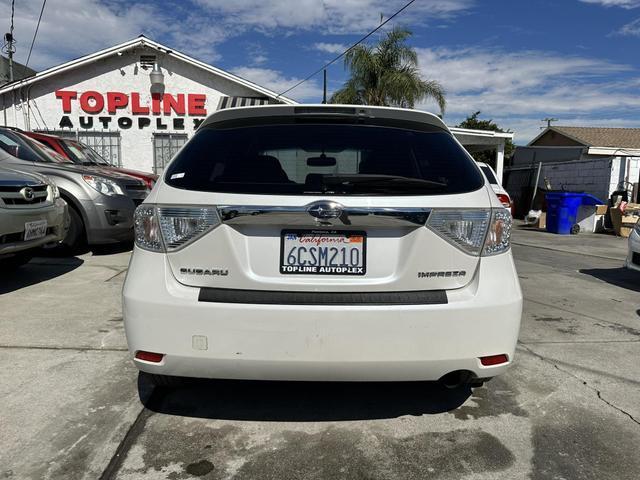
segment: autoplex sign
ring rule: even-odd
[[[205,107],[206,95],[202,94],[186,94],[152,93],[150,102],[141,102],[141,94],[137,92],[126,93],[120,92],[107,92],[103,94],[96,91],[86,91],[81,93],[70,90],[56,90],[55,97],[60,100],[63,113],[59,123],[59,128],[76,128],[70,116],[74,103],[79,104],[80,110],[88,115],[78,116],[78,127],[85,129],[101,128],[138,129],[153,128],[157,130],[185,130],[185,117],[200,117],[191,119],[194,129],[199,126],[207,115],[207,111]],[[128,112],[131,116],[116,116],[120,111]],[[175,117],[167,119],[168,115]]]

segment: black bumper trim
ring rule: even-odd
[[[283,291],[249,290],[213,288],[201,288],[198,300],[202,302],[248,304],[283,305],[419,305],[448,304],[448,299],[445,290],[383,292],[317,292]]]

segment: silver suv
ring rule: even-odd
[[[66,202],[60,198],[58,190],[55,184],[42,175],[33,174],[7,169],[0,168],[0,265],[4,268],[16,267],[29,261],[33,254],[35,248],[47,244],[61,241],[65,236],[69,220]]]
[[[52,150],[18,131],[0,127],[0,165],[30,172],[38,172],[51,178],[58,186],[62,198],[69,204],[70,226],[63,243],[72,249],[86,242],[91,245],[133,241],[133,213],[137,205],[141,204],[149,192],[147,184],[142,180],[128,175],[75,164]]]

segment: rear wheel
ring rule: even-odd
[[[12,270],[17,268],[29,262],[33,258],[34,254],[29,251],[27,252],[20,252],[11,257],[4,259],[0,259],[0,266],[5,269]]]
[[[65,237],[62,242],[62,246],[67,249],[72,250],[78,249],[86,243],[85,227],[81,216],[74,207],[69,204],[69,209],[68,209],[70,220],[69,228]]]

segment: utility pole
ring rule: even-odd
[[[545,128],[550,128],[551,126],[551,122],[559,121],[557,120],[559,119],[555,118],[548,117],[543,119],[540,121],[547,122],[547,127]],[[544,128],[546,127],[542,127],[540,128]]]
[[[12,0],[11,7],[11,14],[10,31],[4,34],[4,40],[5,42],[3,46],[2,51],[6,53],[8,57],[9,63],[9,82],[13,82],[14,78],[13,67],[13,55],[15,52],[15,41],[13,36],[14,26],[14,10],[15,0]]]
[[[325,104],[327,103],[327,70],[326,67],[323,71],[323,99],[322,103]]]

